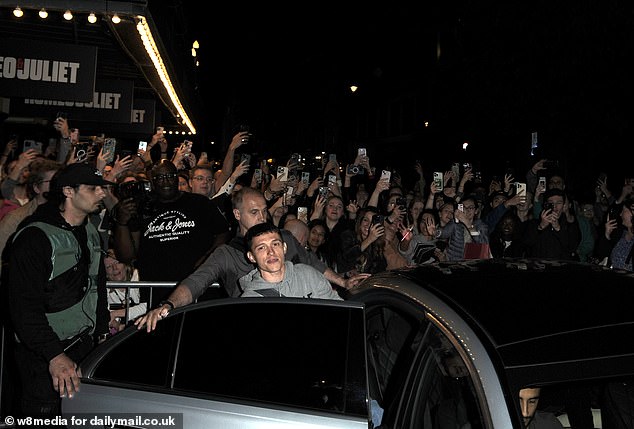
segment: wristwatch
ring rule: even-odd
[[[167,305],[170,307],[170,311],[175,309],[175,305],[172,302],[168,300],[164,300],[159,303],[159,308],[165,305]]]

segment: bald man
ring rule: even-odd
[[[295,237],[302,247],[306,248],[308,238],[309,234],[309,229],[307,225],[302,221],[298,219],[288,219],[282,228],[288,231]]]

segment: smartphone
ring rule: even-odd
[[[372,224],[376,224],[383,225],[384,217],[384,215],[376,214],[372,216]]]
[[[358,156],[367,156],[366,149],[367,148],[358,148]]]
[[[160,126],[159,125],[156,129],[156,133],[163,135],[164,133],[164,127]]]
[[[526,183],[518,182],[515,183],[516,195],[521,196],[526,196]]]
[[[336,156],[336,154],[329,154],[329,161],[333,161],[335,162],[337,161]]]
[[[319,193],[322,198],[326,198],[329,192],[329,188],[325,186],[320,186],[319,189]]]
[[[405,210],[405,209],[407,205],[407,198],[405,197],[398,197],[396,200],[395,205],[399,207],[400,207],[401,210]]]
[[[56,114],[56,119],[62,118],[63,119],[68,119],[68,115],[67,112],[62,111],[58,111]]]
[[[337,183],[337,177],[334,175],[330,174],[329,176],[328,174],[328,180],[329,186]]]
[[[288,205],[288,204],[293,196],[294,188],[291,186],[287,186],[285,194],[284,193],[283,205]]]
[[[310,172],[302,172],[302,179],[301,179],[303,183],[307,186],[311,185],[310,184]]]
[[[434,172],[433,175],[433,180],[436,186],[437,193],[443,190],[444,186],[444,176],[442,172]]]
[[[307,207],[301,206],[297,208],[297,218],[305,223],[308,223],[308,212]]]
[[[387,170],[382,170],[381,177],[380,179],[387,179],[389,181],[391,178],[391,171]]]
[[[457,211],[464,212],[464,208],[463,204],[459,203],[458,205],[457,203]],[[459,223],[459,220],[454,215],[454,221],[457,223]]]
[[[138,150],[146,151],[147,149],[147,141],[139,141]]]
[[[243,153],[241,156],[241,162],[239,163],[243,163],[246,162],[246,165],[250,165],[251,159],[251,155],[246,153]]]
[[[539,178],[538,186],[541,187],[545,188],[546,186],[546,177],[542,176]]]
[[[23,151],[28,151],[26,150],[32,149],[36,151],[38,153],[42,153],[42,142],[38,142],[33,140],[24,140],[23,145]]]
[[[451,169],[454,175],[455,184],[459,182],[460,174],[460,163],[453,163]]]
[[[549,210],[553,210],[554,208],[554,204],[550,202],[545,202],[543,205],[543,209],[544,211]]]
[[[102,153],[106,161],[106,163],[110,163],[114,161],[115,152],[116,148],[116,139],[114,138],[106,138],[103,145],[102,149]]]
[[[262,181],[262,169],[260,168],[255,168],[254,171],[254,178],[255,176],[256,183],[260,184]]]
[[[288,181],[288,168],[285,166],[278,166],[277,171],[277,179],[280,181],[284,182]]]

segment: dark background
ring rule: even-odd
[[[488,2],[464,1],[443,5],[438,4],[361,6],[301,5],[302,9],[274,7],[270,5],[225,5],[209,14],[191,14],[192,35],[201,42],[198,85],[211,117],[221,120],[206,125],[227,130],[234,122],[247,121],[267,144],[266,151],[334,150],[343,155],[366,145],[371,159],[410,168],[414,159],[421,159],[428,170],[438,165],[447,170],[451,162],[463,157],[501,171],[510,165],[523,174],[539,157],[555,158],[570,177],[586,186],[594,181],[599,171],[611,171],[613,178],[631,171],[632,66],[633,16],[631,3],[583,1],[571,2]],[[405,97],[415,97],[413,126],[405,132],[364,139],[354,132],[346,132],[358,119],[353,112],[369,105],[387,105]],[[332,126],[337,130],[316,142],[297,129],[320,130]],[[531,134],[537,130],[540,147],[531,157]],[[351,82],[361,86],[356,95],[346,91]],[[465,140],[471,144],[466,152],[460,148]]]

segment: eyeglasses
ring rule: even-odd
[[[164,174],[161,174],[153,176],[153,180],[158,181],[164,181],[173,179],[177,177],[178,176],[177,173],[168,173]]]
[[[214,181],[214,178],[212,177],[198,176],[194,176],[193,179],[199,182],[205,181],[210,183]]]

